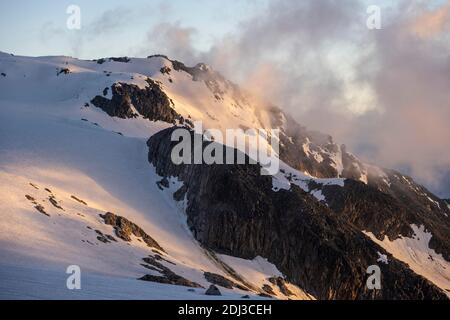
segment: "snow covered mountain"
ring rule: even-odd
[[[275,106],[269,105],[246,93],[204,63],[191,68],[159,54],[145,59],[115,58],[85,61],[67,57],[20,57],[0,52],[0,298],[31,298],[206,299],[205,290],[212,284],[219,286],[224,298],[335,299],[419,298],[442,299],[450,295],[450,206],[405,175],[364,163],[326,135],[306,129]],[[250,128],[280,128],[281,171],[274,177],[255,175],[258,165],[189,165],[175,166],[170,161],[170,134],[176,125],[190,128],[200,119],[205,129]],[[366,267],[379,263],[383,279],[382,290],[372,291],[366,287]],[[82,270],[82,290],[66,289],[66,267],[77,264]]]

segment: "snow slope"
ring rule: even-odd
[[[98,241],[95,230],[114,236],[113,227],[105,225],[99,215],[109,211],[126,218],[137,224],[164,248],[166,261],[160,262],[177,274],[206,287],[210,286],[202,273],[212,272],[234,280],[232,276],[206,253],[195,240],[187,227],[182,202],[176,203],[171,196],[180,185],[176,180],[171,180],[169,189],[161,190],[156,183],[160,180],[148,162],[146,141],[153,134],[172,125],[161,121],[153,122],[140,116],[132,119],[112,118],[89,102],[99,94],[111,99],[111,86],[119,81],[145,88],[148,76],[156,81],[173,102],[174,109],[186,119],[203,121],[204,128],[274,128],[274,121],[269,110],[257,107],[258,101],[235,90],[232,84],[221,78],[214,82],[197,81],[187,72],[175,70],[171,61],[161,56],[124,62],[106,60],[101,63],[64,57],[20,57],[0,52],[0,280],[0,298],[97,298],[190,299],[205,298],[203,289],[196,289],[192,292],[183,287],[136,281],[145,274],[158,274],[140,265],[145,257],[156,253],[137,239],[129,243],[122,241],[103,243]],[[449,289],[449,264],[429,249],[425,231],[418,229],[419,239],[400,239],[393,242],[374,240],[399,259],[408,263],[414,271],[426,277],[444,289]],[[320,189],[309,189],[311,180],[317,185],[344,185],[341,146],[333,152],[308,139],[302,149],[311,160],[321,163],[328,157],[338,173],[337,178],[319,179],[280,163],[280,172],[273,177],[273,190],[290,189],[293,183],[321,201],[326,201]],[[250,261],[219,255],[219,259],[258,290],[250,291],[221,289],[226,298],[239,298],[246,293],[256,298],[270,277],[282,276],[276,268],[261,256]],[[65,289],[65,268],[73,264],[81,266],[83,287],[79,293]],[[391,182],[383,170],[361,164],[361,181],[367,183],[367,172],[381,178],[388,188]],[[290,298],[309,299],[314,298],[288,283],[295,296]],[[26,196],[33,198],[51,217],[41,214]],[[58,209],[50,203],[50,196],[54,197],[64,210]],[[277,127],[284,128],[287,120],[281,115]],[[276,298],[288,298],[276,289]],[[87,205],[77,202],[72,196],[85,201]]]
[[[402,237],[391,242],[386,236],[381,242],[373,234],[366,232],[367,235],[374,241],[399,260],[407,263],[412,270],[418,274],[428,279],[440,288],[444,289],[448,296],[450,297],[450,264],[443,258],[441,254],[437,254],[434,250],[429,248],[429,243],[432,236],[431,233],[427,232],[423,226],[412,225],[415,234],[412,238]]]
[[[115,237],[112,227],[105,225],[99,215],[109,211],[125,217],[138,225],[165,249],[163,264],[177,274],[206,288],[210,285],[202,275],[206,271],[230,278],[228,274],[209,258],[195,240],[188,229],[181,205],[173,200],[172,193],[178,189],[174,180],[170,189],[160,190],[156,183],[160,179],[148,163],[146,140],[153,134],[170,125],[162,122],[152,122],[143,118],[129,119],[112,118],[99,109],[84,105],[118,80],[144,87],[147,76],[164,77],[159,71],[168,61],[162,58],[132,59],[131,63],[81,61],[66,57],[26,58],[0,53],[0,71],[6,75],[0,77],[0,277],[0,298],[93,298],[193,299],[205,298],[204,289],[196,289],[192,293],[184,287],[151,283],[135,280],[146,274],[159,274],[142,267],[142,258],[156,253],[137,238],[128,243],[119,239],[115,242],[105,243],[98,241],[96,230]],[[65,272],[67,265],[79,265],[82,271],[82,290],[77,293],[65,288]],[[177,77],[173,76],[172,82],[162,79],[167,83],[172,83],[179,97],[178,106],[187,112],[194,113],[192,103],[180,99],[186,94],[203,96],[205,92],[194,86],[188,89],[176,87]],[[229,290],[221,288],[225,298],[238,298],[246,293],[256,298],[259,291]],[[36,204],[42,205],[48,216],[35,209]],[[263,278],[251,284],[261,289]],[[49,197],[54,197],[61,209],[54,206]],[[301,290],[297,288],[298,298],[306,298]],[[68,67],[70,74],[58,73]],[[87,206],[71,197],[83,200]]]

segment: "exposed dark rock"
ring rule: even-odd
[[[262,286],[262,290],[269,295],[275,295],[275,292],[274,292],[272,287],[269,285],[265,284]]]
[[[34,184],[30,182],[29,184],[34,188],[37,190],[39,190],[39,188]]]
[[[175,274],[171,274],[167,276],[164,276],[146,275],[138,279],[140,280],[152,282],[156,282],[166,284],[177,285],[181,286],[190,287],[200,288],[201,286],[194,282],[188,280],[182,277]]]
[[[46,212],[44,207],[42,205],[38,204],[35,207],[36,210],[45,215],[49,217],[51,216]]]
[[[212,285],[206,290],[205,295],[214,296],[220,296],[222,295],[220,291],[215,285]]]
[[[109,240],[114,242],[118,242],[117,241],[112,235],[106,234],[105,237]]]
[[[162,276],[146,275],[139,280],[156,282],[168,284],[177,285],[196,288],[202,288],[202,286],[198,284],[176,274],[168,268],[162,264],[156,261],[153,257],[150,256],[142,259],[153,267],[148,268],[148,267],[144,265],[146,268],[151,269],[157,271],[162,274]]]
[[[109,88],[107,87],[105,88],[104,88],[103,92],[103,96],[107,96]]]
[[[55,207],[59,209],[64,211],[64,210],[59,204],[55,197],[53,195],[48,198],[51,204]]]
[[[166,66],[165,66],[161,68],[160,71],[163,75],[164,74],[170,75],[171,70],[172,69]]]
[[[291,190],[272,191],[272,177],[260,175],[260,165],[174,165],[171,160],[171,151],[176,142],[170,141],[173,128],[161,131],[149,139],[149,160],[155,167],[158,174],[163,177],[176,177],[187,185],[187,222],[197,240],[206,247],[213,251],[246,259],[252,259],[258,256],[264,257],[277,266],[289,282],[297,285],[308,293],[319,299],[447,299],[446,295],[429,281],[411,271],[408,266],[392,257],[367,237],[352,223],[341,217],[307,193],[294,185]],[[389,255],[389,265],[382,264],[382,290],[370,290],[366,287],[367,267],[377,263],[378,252]]]
[[[177,265],[175,263],[169,260],[164,258],[159,254],[156,253],[154,256],[154,259],[158,261],[164,261],[173,265]]]
[[[145,268],[153,271],[160,272],[161,270],[149,265],[145,264],[141,264],[141,266],[145,267]]]
[[[1,76],[6,77],[6,73],[3,73],[2,71]]]
[[[52,191],[50,189],[46,188],[45,187],[45,191],[50,192],[48,193],[52,193]]]
[[[25,195],[26,199],[28,199],[30,201],[34,202],[37,200],[35,198],[29,195]]]
[[[107,234],[102,233],[101,231],[96,229],[95,232],[98,234],[97,239],[98,240],[101,242],[106,243],[111,243],[111,241],[116,242],[118,241],[112,236]]]
[[[167,277],[163,276],[147,275],[142,276],[144,277],[139,278],[139,280],[143,280],[144,281],[161,283],[166,284],[174,284]]]
[[[109,58],[102,58],[97,60],[93,60],[95,61],[99,64],[102,64],[108,61],[120,62],[125,63],[127,63],[131,60],[127,57],[111,57]]]
[[[412,233],[411,224],[422,225],[433,235],[430,241],[430,248],[443,255],[446,260],[450,262],[450,209],[445,205],[444,201],[435,196],[421,185],[415,183],[413,179],[393,170],[383,169],[378,170],[368,167],[355,156],[348,152],[345,145],[340,146],[333,142],[331,136],[308,130],[297,123],[292,117],[284,115],[280,108],[272,108],[273,127],[282,127],[280,137],[280,158],[294,168],[320,178],[331,178],[340,177],[354,180],[353,184],[346,186],[344,191],[339,191],[337,186],[329,186],[326,198],[333,202],[333,211],[350,215],[352,219],[358,220],[356,225],[362,230],[373,232],[380,240],[385,233],[392,241],[402,236],[409,237]],[[335,156],[337,162],[341,161],[343,169],[340,174],[336,169],[336,164],[330,154]],[[367,181],[369,188],[357,185],[361,179]],[[372,204],[371,196],[382,202]],[[387,210],[383,210],[383,202],[388,205]],[[358,217],[360,211],[364,217]],[[304,150],[307,145],[308,155]],[[355,194],[351,198],[348,194]],[[365,197],[362,201],[359,196]],[[282,118],[286,119],[284,124]],[[367,191],[367,195],[362,194]]]
[[[230,280],[218,274],[208,272],[204,272],[204,276],[207,281],[215,285],[216,285],[229,289],[233,289],[233,287],[237,287],[237,284]]]
[[[372,232],[379,240],[383,240],[386,235],[392,241],[402,236],[408,237],[412,237],[414,233],[411,227],[412,224],[419,226],[423,225],[433,235],[430,241],[430,247],[434,249],[437,253],[441,253],[446,260],[450,262],[450,220],[441,213],[428,212],[427,214],[418,214],[418,206],[414,210],[406,206],[391,194],[381,192],[375,187],[353,180],[346,180],[343,188],[338,186],[324,186],[321,193],[326,197],[329,207],[339,216],[344,218],[356,226],[361,230]]]
[[[244,299],[250,299],[250,296],[249,295],[245,295],[240,298]]]
[[[87,205],[87,203],[81,199],[73,195],[71,195],[71,198],[78,202],[82,204]]]
[[[169,181],[165,176],[164,178],[156,183],[159,189],[163,190],[165,188],[169,188]]]
[[[101,235],[99,236],[97,236],[97,240],[99,240],[101,242],[107,244],[105,243],[110,243],[110,242],[105,236]]]
[[[212,251],[205,247],[203,247],[204,251],[205,254],[213,261],[219,266],[221,267],[221,269],[225,271],[227,275],[236,280],[235,285],[237,288],[246,291],[250,290],[257,291],[257,287],[256,289],[251,283],[249,283],[244,279],[232,268],[227,264],[217,257],[217,255]]]
[[[63,74],[67,75],[67,74],[71,73],[70,69],[66,68],[60,68],[58,69],[57,70],[57,76],[60,76],[58,75]]]
[[[330,178],[337,177],[338,173],[336,169],[336,165],[330,155],[339,151],[339,146],[334,143],[331,136],[308,130],[297,123],[292,117],[286,116],[287,126],[286,132],[282,131],[280,135],[280,158],[294,168],[320,178]],[[320,162],[310,154],[306,154],[303,146],[306,144],[312,153],[316,153],[320,154],[323,160]],[[272,106],[272,113],[275,119],[281,118],[283,114],[281,110]],[[281,120],[275,120],[274,126],[279,126],[282,124]]]
[[[183,184],[173,195],[174,200],[177,201],[182,201],[184,198],[187,191],[187,186]]]
[[[200,63],[193,67],[189,67],[179,61],[170,59],[164,55],[153,55],[147,57],[150,58],[158,57],[166,59],[172,63],[173,70],[185,72],[192,76],[192,81],[203,81],[216,99],[216,100],[221,101],[223,100],[226,93],[233,99],[233,105],[243,109],[243,105],[249,105],[246,96],[238,86],[225,78],[225,77],[205,64],[204,63]],[[168,80],[172,83],[172,78]],[[163,70],[160,71],[164,73]]]
[[[114,227],[117,236],[121,239],[130,243],[131,239],[131,234],[135,235],[134,236],[142,238],[145,243],[150,247],[154,247],[161,251],[165,252],[165,250],[150,236],[146,233],[138,226],[132,222],[123,217],[114,214],[109,212],[104,215],[100,214],[100,217],[104,219],[105,223]]]
[[[286,296],[290,296],[294,295],[288,288],[284,279],[280,277],[273,277],[268,279],[269,281],[270,282],[275,285],[279,287],[280,292]]]
[[[133,118],[142,115],[143,117],[152,121],[162,121],[175,124],[176,122],[183,123],[184,121],[183,117],[176,112],[172,107],[172,103],[168,97],[156,82],[147,78],[148,87],[141,89],[136,85],[123,83],[117,83],[112,86],[112,99],[110,100],[102,96],[97,96],[90,102],[95,106],[103,110],[109,115],[113,117],[126,118]],[[139,114],[134,113],[134,108]]]

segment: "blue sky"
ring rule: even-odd
[[[270,0],[132,0],[128,1],[110,0],[98,0],[94,1],[82,0],[16,0],[14,1],[0,1],[0,51],[26,55],[70,55],[82,58],[94,58],[107,55],[135,55],[143,51],[147,45],[149,54],[159,50],[148,41],[148,32],[157,25],[164,22],[175,23],[180,27],[196,29],[192,36],[194,45],[197,49],[206,50],[214,43],[225,35],[238,32],[242,21],[247,21],[265,10]],[[67,31],[66,26],[67,15],[66,8],[72,4],[80,6],[82,15],[82,29],[78,31]],[[376,3],[385,7],[396,6],[401,0],[362,0],[358,2],[370,4]],[[90,26],[97,24],[106,19],[110,22],[109,30],[96,35]],[[447,0],[428,1],[437,7]]]
[[[88,1],[84,0],[72,1],[41,0],[37,1],[16,0],[7,2],[0,1],[0,31],[1,45],[0,50],[17,54],[30,55],[72,55],[82,58],[91,58],[107,55],[126,55],[132,53],[136,47],[143,46],[146,41],[147,34],[154,26],[165,22],[176,23],[183,27],[188,27],[203,31],[195,33],[194,38],[195,45],[200,49],[208,48],[213,41],[238,28],[239,21],[247,19],[258,12],[265,4],[265,0],[240,1],[236,0],[227,1],[217,0],[198,0],[194,1],[178,0],[165,1],[159,0],[136,0],[130,1],[108,0]],[[66,10],[70,4],[77,4],[81,9],[82,27],[80,31],[66,29],[66,21],[68,17]],[[107,20],[111,23],[104,28],[111,28],[100,35],[94,35],[90,26],[94,24],[98,25],[103,20]],[[148,54],[154,53],[154,49],[149,42]],[[75,48],[80,41],[84,42],[82,48]]]

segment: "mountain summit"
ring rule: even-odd
[[[245,295],[255,298],[304,299],[447,299],[450,294],[450,201],[440,199],[406,175],[362,161],[330,136],[308,129],[276,106],[263,103],[203,63],[191,67],[162,55],[155,55],[144,58],[113,57],[89,61],[65,57],[24,57],[0,53],[0,184],[1,298],[6,291],[17,297],[29,297],[33,291],[41,298],[182,299],[209,298],[204,292],[213,284],[221,295],[235,299]],[[279,129],[280,171],[274,176],[260,176],[260,164],[212,165],[175,165],[171,160],[171,152],[175,144],[170,138],[174,129],[185,128],[195,137],[194,124],[201,120],[205,129],[215,129],[223,132],[227,129]],[[65,289],[66,267],[80,266],[86,287],[78,292]],[[367,287],[368,268],[375,265],[381,270],[381,290]]]

